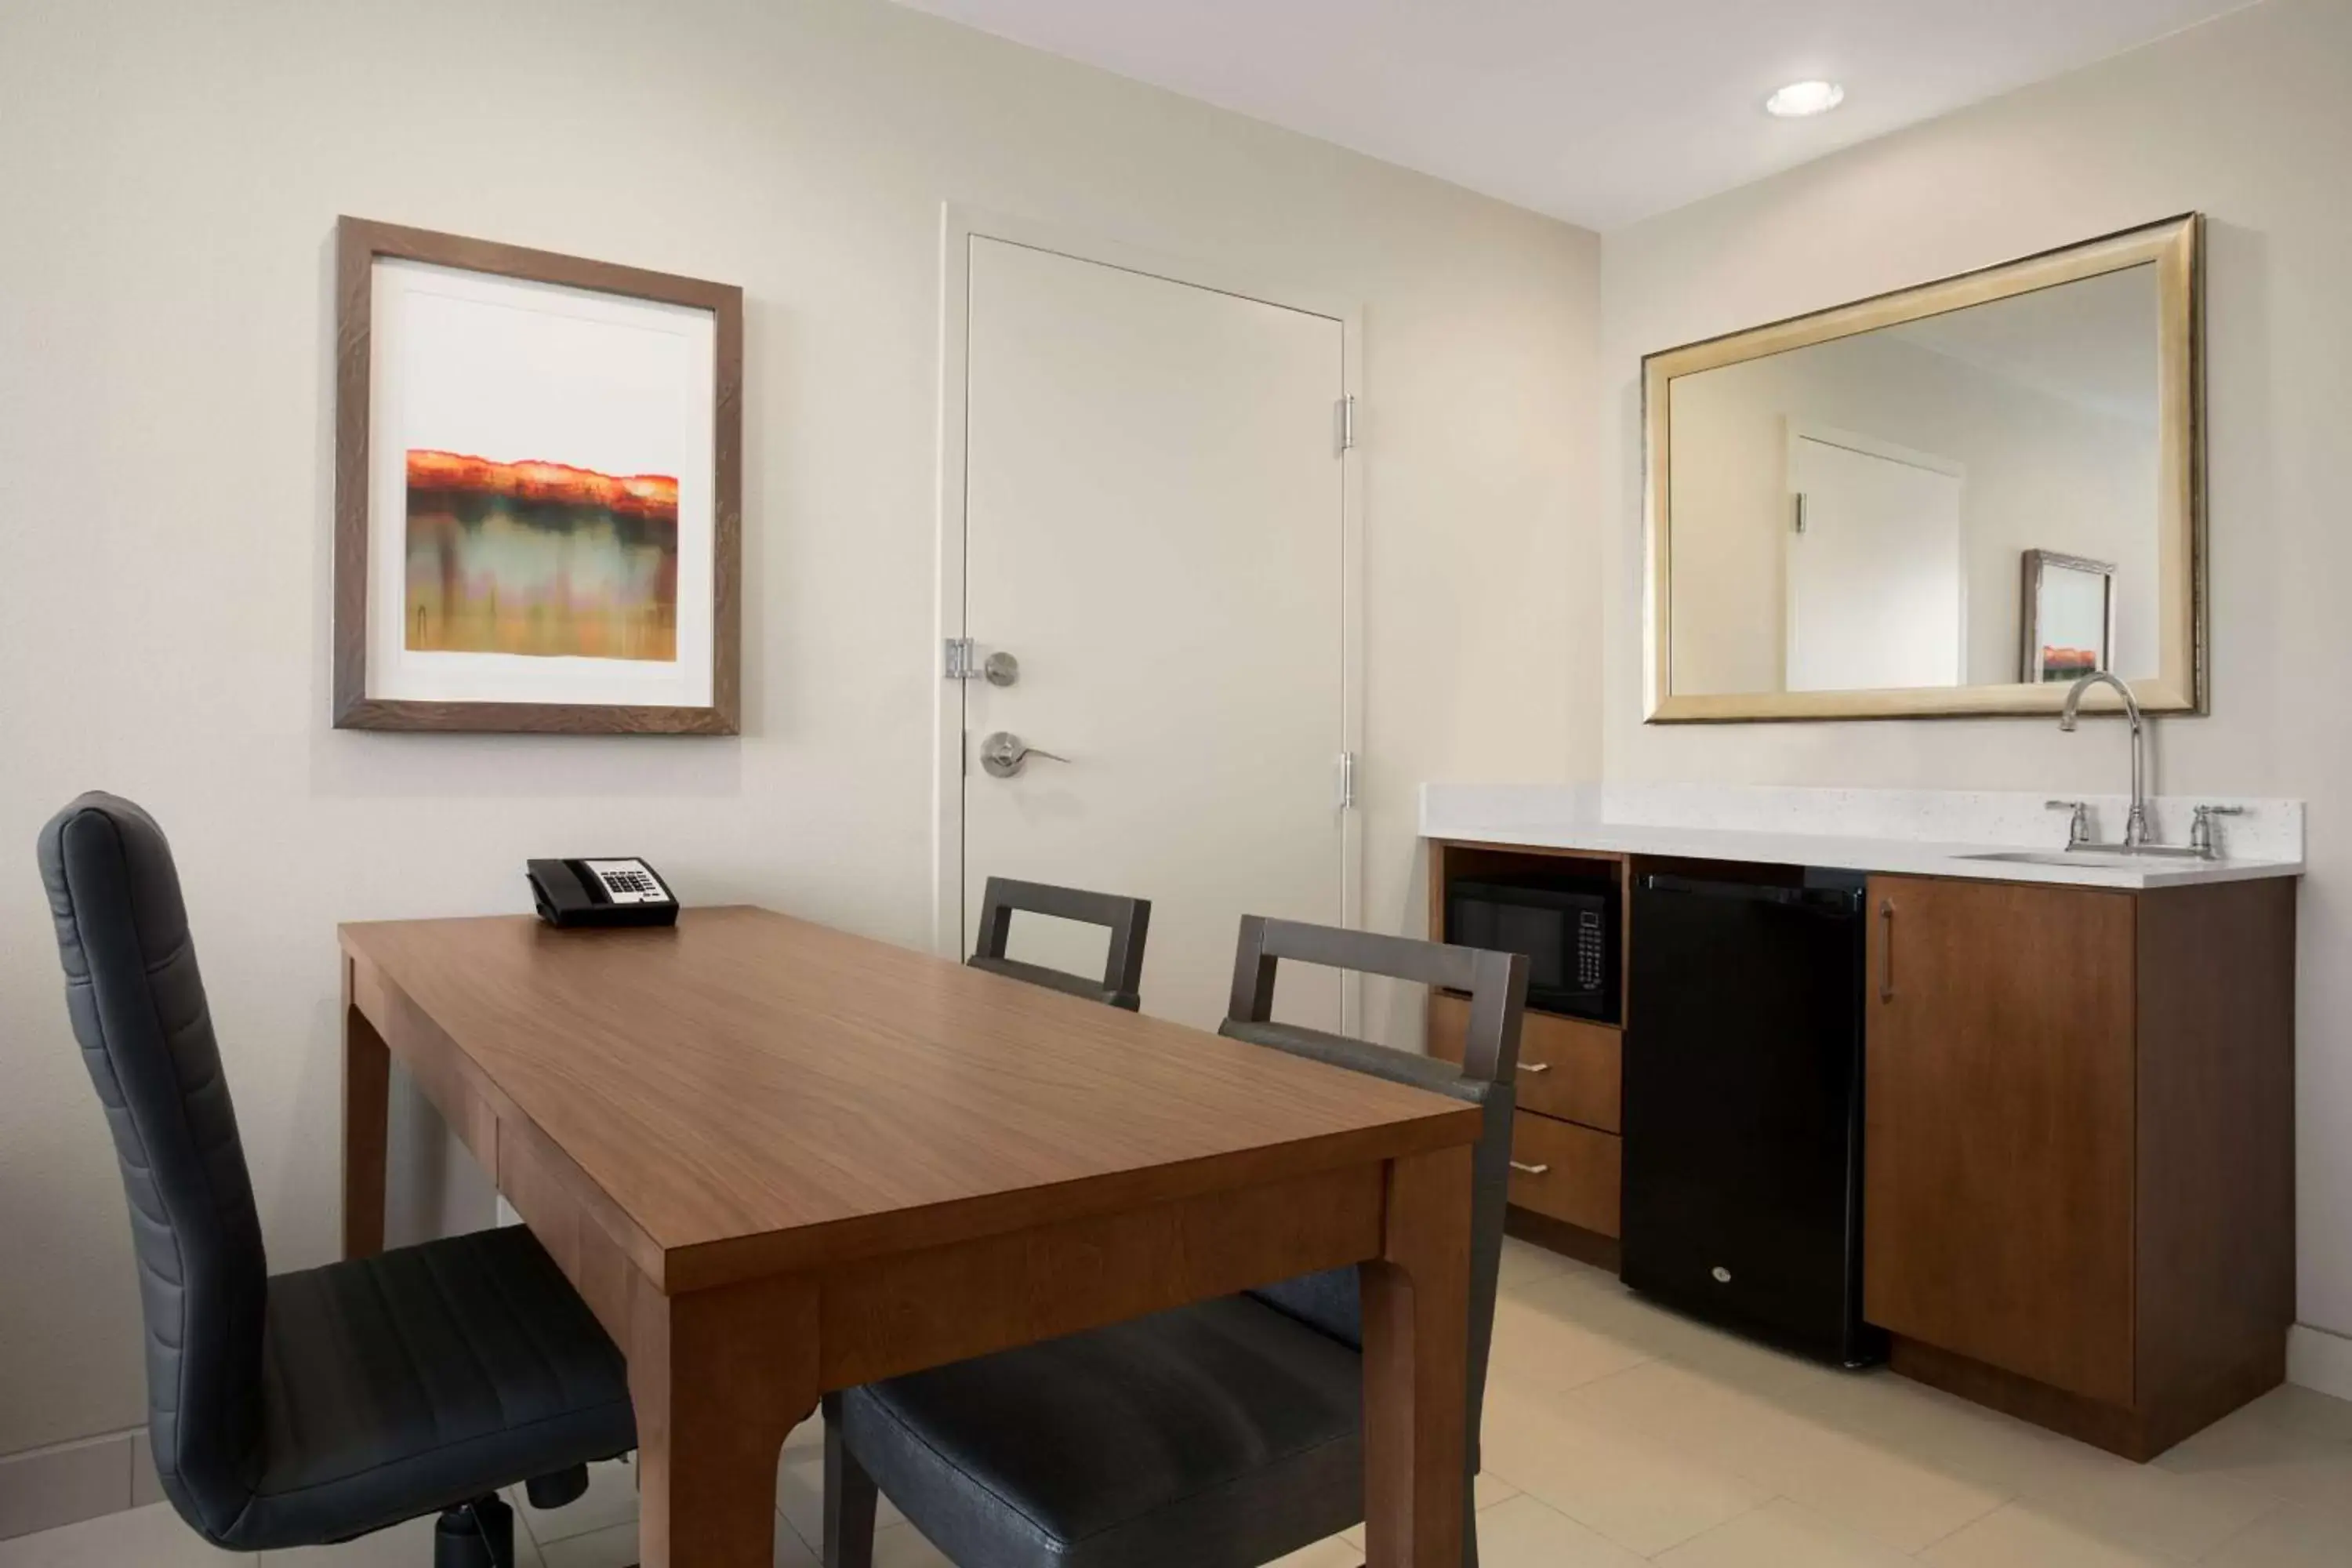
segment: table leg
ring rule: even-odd
[[[343,1071],[342,1235],[345,1259],[373,1258],[384,1248],[390,1054],[385,1040],[352,1000],[351,960],[344,963],[343,1009],[344,1052]]]
[[[1366,1558],[1368,1568],[1460,1568],[1468,1511],[1465,1486],[1466,1373],[1472,1151],[1462,1146],[1394,1161],[1390,1164],[1383,1258],[1360,1266],[1363,1336]]]
[[[640,1275],[633,1295],[628,1360],[639,1447],[640,1568],[767,1568],[772,1560],[776,1514],[775,1483],[782,1445],[790,1431],[815,1409],[818,1398],[818,1312],[815,1289],[793,1279],[761,1280],[666,1298]]]

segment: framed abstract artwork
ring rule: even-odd
[[[337,728],[439,731],[733,734],[739,728],[742,311],[740,288],[344,216],[338,224],[333,719]]]
[[[2116,563],[2042,550],[2026,550],[2022,557],[2021,680],[2034,683],[2071,682],[2095,671],[2112,671]]]

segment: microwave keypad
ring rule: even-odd
[[[1579,990],[1599,991],[1605,983],[1608,956],[1602,918],[1598,912],[1583,911],[1579,914],[1575,952],[1576,976]]]

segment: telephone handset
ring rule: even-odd
[[[679,906],[668,888],[646,862],[634,858],[537,858],[527,861],[527,871],[539,918],[551,925],[563,928],[667,926],[676,923]]]

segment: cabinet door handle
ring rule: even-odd
[[[1891,899],[1883,900],[1879,912],[1882,922],[1882,955],[1880,1001],[1891,1002],[1895,997],[1894,958],[1893,949],[1895,909]]]
[[[1531,1176],[1540,1176],[1548,1173],[1550,1168],[1549,1163],[1526,1163],[1514,1159],[1508,1163],[1511,1170]]]

